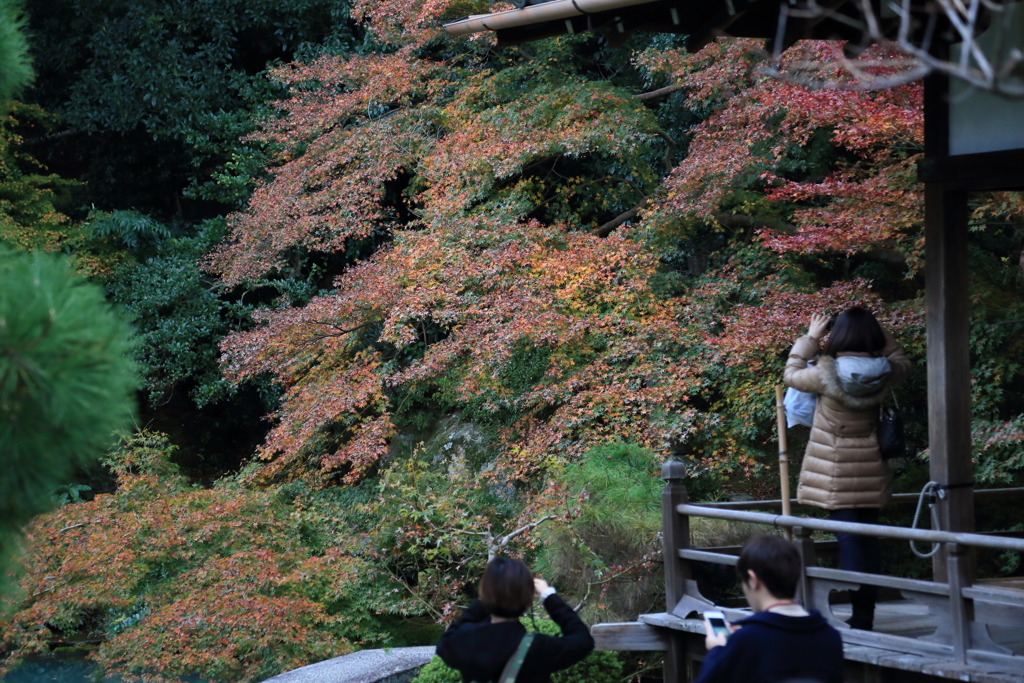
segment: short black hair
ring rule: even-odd
[[[791,599],[795,597],[802,566],[800,555],[795,545],[783,537],[771,534],[761,533],[750,537],[743,546],[737,565],[737,571],[742,582],[746,583],[748,579],[748,570],[752,570],[763,583],[771,594],[781,599]]]
[[[871,312],[863,308],[854,306],[848,309],[835,318],[823,351],[825,355],[834,357],[840,352],[850,352],[879,353],[884,349],[886,342],[885,333]]]
[[[533,602],[535,591],[532,572],[522,561],[498,556],[489,563],[480,582],[479,597],[490,613],[501,617],[515,618],[523,615]]]

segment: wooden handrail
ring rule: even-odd
[[[680,514],[727,520],[757,523],[786,528],[800,527],[813,530],[831,532],[841,532],[934,543],[952,543],[977,547],[1024,552],[1024,539],[993,537],[975,533],[940,531],[838,521],[789,515],[779,515],[709,507],[705,505],[682,504],[676,506],[675,511]]]
[[[736,548],[695,548],[690,546],[690,518],[697,517],[752,523],[792,530],[803,564],[798,592],[809,609],[819,609],[831,623],[839,625],[839,618],[831,612],[829,595],[836,590],[847,590],[858,585],[872,585],[898,590],[907,598],[926,606],[936,622],[935,632],[930,636],[935,642],[889,633],[843,629],[843,643],[872,647],[949,662],[955,666],[987,667],[994,671],[1019,670],[1023,658],[993,640],[986,627],[1018,624],[1024,599],[1006,598],[1009,592],[971,585],[971,547],[1024,552],[1024,538],[995,537],[978,533],[919,529],[877,524],[865,524],[766,512],[755,512],[736,508],[778,505],[782,501],[746,501],[722,504],[693,504],[688,501],[685,464],[669,461],[663,465],[662,519],[666,585],[666,613],[659,617],[682,618],[713,606],[692,577],[690,564],[695,561],[726,565],[737,563]],[[818,567],[816,557],[817,545],[810,536],[812,531],[853,533],[888,539],[943,544],[945,578],[930,581]],[[667,635],[665,661],[666,680],[678,680],[686,669],[684,648],[674,633]],[[983,490],[974,493],[983,497],[1021,496],[1024,488]],[[651,619],[660,615],[641,615],[642,624],[664,626]],[[902,499],[917,499],[917,494],[903,494]]]
[[[708,507],[731,509],[749,509],[774,508],[782,507],[782,499],[764,500],[717,501],[693,503]],[[975,498],[987,498],[991,499],[1012,498],[1024,496],[1024,488],[1017,487],[1014,488],[978,489],[973,491]],[[919,493],[900,493],[891,495],[890,503],[901,505],[915,504],[919,498]],[[791,503],[795,505],[799,503],[796,498],[791,498]]]

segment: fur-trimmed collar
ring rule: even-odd
[[[846,392],[842,387],[838,377],[835,357],[823,355],[818,358],[817,362],[823,387],[822,394],[853,410],[864,410],[881,404],[890,393],[891,389],[888,382],[877,392],[863,396],[856,397]]]

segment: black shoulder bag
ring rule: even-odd
[[[879,416],[877,428],[877,438],[882,459],[887,460],[906,456],[906,443],[903,417],[894,398],[893,405],[881,405],[879,409]]]

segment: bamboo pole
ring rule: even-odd
[[[789,474],[789,466],[787,450],[787,429],[784,402],[784,389],[783,385],[776,385],[776,401],[778,440],[779,445],[778,458],[780,478],[782,509],[782,514],[787,516],[791,515],[791,508]],[[788,540],[792,540],[792,529],[787,527],[784,532]]]

